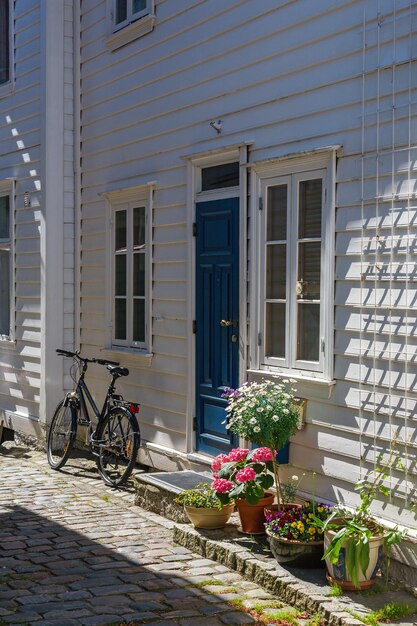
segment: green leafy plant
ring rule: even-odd
[[[284,446],[295,432],[299,421],[299,410],[298,401],[295,397],[295,389],[292,385],[293,379],[283,379],[281,383],[274,380],[246,383],[237,389],[226,388],[223,395],[228,400],[226,428],[235,434],[250,441],[256,445],[270,450],[272,457],[272,466],[276,487],[278,505],[282,500],[282,492],[276,456],[277,452]]]
[[[213,489],[211,489],[210,485],[206,483],[199,483],[196,488],[182,491],[177,497],[175,501],[180,504],[197,508],[213,508],[222,509],[223,505]]]
[[[377,466],[355,484],[355,490],[359,492],[361,502],[353,514],[339,507],[332,514],[324,523],[316,518],[317,524],[321,524],[324,530],[333,530],[335,534],[325,552],[323,559],[328,557],[333,565],[338,562],[341,549],[345,548],[346,571],[355,587],[359,588],[359,578],[360,570],[365,577],[370,560],[370,551],[369,544],[371,537],[383,537],[386,560],[386,582],[388,582],[388,573],[392,547],[403,539],[407,531],[398,528],[388,529],[377,523],[371,513],[371,506],[375,498],[380,495],[385,497],[390,496],[391,490],[385,483],[389,476],[390,470],[402,468],[402,462],[395,448],[395,439],[388,458],[385,462],[382,457],[379,457]]]
[[[282,503],[286,504],[294,502],[297,492],[301,482],[305,476],[305,471],[300,478],[296,475],[294,475],[289,478],[287,483],[281,483],[281,491]]]
[[[326,594],[326,596],[331,597],[339,597],[343,595],[343,591],[341,587],[340,586],[336,584],[332,584],[329,591]]]

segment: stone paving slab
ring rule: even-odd
[[[246,624],[265,625],[276,623],[274,610],[278,607],[287,615],[296,611],[296,626],[310,626],[307,613],[300,616],[297,607],[312,613],[318,610],[323,617],[322,623],[340,626],[364,626],[347,611],[353,606],[351,598],[328,598],[323,576],[322,584],[280,569],[268,555],[261,543],[254,543],[244,536],[233,540],[231,528],[224,536],[215,531],[200,534],[188,525],[178,525],[134,505],[134,490],[131,482],[124,490],[115,491],[104,485],[98,476],[94,462],[82,455],[70,460],[61,473],[49,468],[44,454],[6,442],[0,450],[0,626],[15,624],[40,626],[146,624],[154,626],[237,626]],[[364,612],[370,609],[360,603],[355,603]],[[410,626],[414,620],[402,623]]]
[[[16,624],[40,626],[146,624],[154,626],[213,626],[257,624],[258,620],[247,612],[247,607],[234,605],[233,599],[245,600],[247,591],[265,593],[256,585],[248,582],[222,564],[200,556],[173,542],[172,522],[135,506],[132,486],[117,492],[103,485],[91,460],[79,458],[70,461],[61,473],[51,470],[43,453],[17,448],[8,442],[0,450],[0,625]],[[217,583],[210,590],[206,588],[213,582]],[[276,600],[269,594],[271,603]]]

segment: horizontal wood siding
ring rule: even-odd
[[[14,235],[15,253],[15,347],[4,347],[0,341],[0,421],[8,412],[26,417],[38,417],[39,412],[41,335],[40,306],[40,260],[39,213],[41,194],[39,190],[40,168],[40,11],[38,0],[15,0],[14,5],[14,51],[13,55],[15,84],[13,88],[4,92],[4,97],[0,97],[0,181],[10,178],[15,179],[14,217],[15,225]],[[24,197],[28,191],[32,207],[25,207]]]
[[[362,471],[373,466],[377,455],[387,449],[398,428],[407,468],[406,477],[392,476],[399,504],[407,502],[417,470],[411,460],[416,444],[414,365],[417,355],[415,270],[410,256],[416,245],[415,221],[416,79],[416,38],[410,26],[417,20],[417,3],[406,0],[367,0],[300,2],[189,0],[186,10],[167,0],[156,0],[155,30],[112,52],[107,47],[106,2],[97,0],[83,0],[81,17],[82,195],[81,337],[84,350],[96,354],[104,347],[107,334],[105,314],[106,274],[103,270],[106,248],[106,211],[101,192],[156,181],[153,216],[153,359],[151,367],[134,366],[128,383],[123,384],[131,397],[141,401],[145,439],[185,452],[188,361],[187,302],[192,286],[188,284],[187,182],[184,155],[205,152],[249,141],[251,163],[331,145],[341,145],[337,160],[335,322],[334,386],[300,384],[300,394],[308,399],[305,429],[296,436],[291,446],[291,461],[296,470],[319,473],[318,496],[335,500],[340,495],[353,504],[352,484]],[[223,133],[216,135],[208,122],[222,119]],[[383,514],[396,519],[395,501]],[[249,241],[248,259],[257,254]]]

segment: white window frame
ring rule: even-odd
[[[154,5],[154,0],[146,0],[146,8],[141,11],[133,12],[133,0],[127,0],[127,19],[117,24],[115,21],[117,13],[117,4],[118,0],[113,0],[113,29],[114,31],[118,30],[127,26],[133,22],[146,16],[153,13]]]
[[[0,345],[14,343],[15,337],[15,286],[14,282],[15,270],[14,247],[14,191],[13,184],[9,181],[0,182],[0,197],[9,196],[9,229],[10,233],[8,239],[0,239],[0,250],[8,252],[10,257],[9,268],[9,304],[10,326],[9,333],[8,335],[0,334]]]
[[[107,0],[107,12],[108,32],[107,45],[109,49],[113,51],[150,32],[153,30],[156,17],[154,0],[146,0],[146,9],[133,13],[133,0],[127,0],[127,18],[123,21],[117,24],[115,23],[117,13],[116,6],[117,0]]]
[[[251,254],[254,259],[251,275],[251,318],[254,322],[250,342],[250,355],[251,369],[285,374],[297,378],[332,380],[333,372],[334,284],[335,200],[334,196],[335,176],[335,151],[328,150],[303,157],[296,157],[255,164],[252,173],[252,188],[256,190],[252,201],[253,220],[251,238],[255,249],[259,252]],[[297,322],[296,308],[297,304],[296,292],[297,272],[298,211],[290,210],[298,204],[299,182],[322,177],[323,186],[321,250],[320,322],[320,349],[318,362],[296,360]],[[266,196],[268,187],[280,184],[288,184],[287,250],[286,335],[285,358],[269,357],[265,356],[266,309],[265,298],[266,242],[266,225],[267,213]]]
[[[150,354],[152,349],[152,302],[151,298],[152,290],[152,218],[153,184],[150,184],[103,194],[106,198],[108,207],[107,270],[108,281],[107,286],[107,306],[108,334],[106,343],[109,350],[118,351],[127,351],[139,354]],[[127,340],[114,339],[114,323],[115,311],[114,307],[115,295],[115,213],[119,210],[126,210],[132,214],[134,207],[145,207],[145,340],[141,342],[132,340],[132,319],[129,312],[127,316]],[[128,256],[127,261],[131,272],[133,263],[133,246],[128,244]],[[133,295],[128,288],[127,300],[133,301]],[[132,235],[128,230],[128,237]]]

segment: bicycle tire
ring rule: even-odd
[[[136,418],[126,407],[113,407],[104,417],[96,433],[98,452],[97,462],[98,470],[105,484],[116,488],[123,484],[127,481],[133,470],[140,444],[140,429]]]
[[[77,428],[77,416],[73,406],[64,398],[58,405],[54,413],[49,430],[47,444],[47,456],[48,462],[51,468],[57,470],[64,466],[71,452],[75,441]]]

